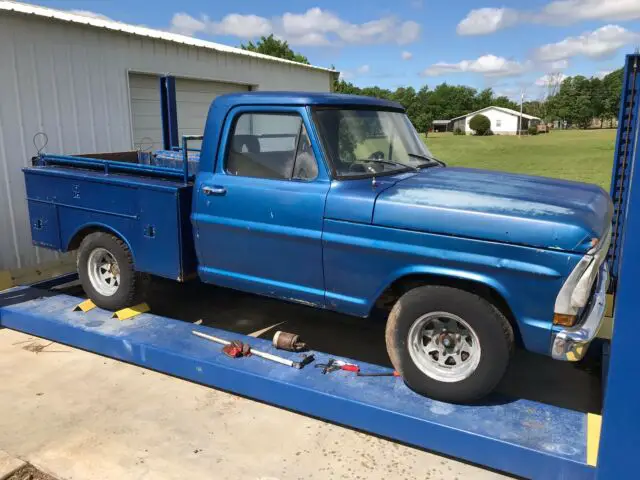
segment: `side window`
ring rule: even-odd
[[[303,180],[315,178],[317,174],[317,165],[313,156],[310,143],[300,116],[296,114],[244,113],[237,118],[231,134],[229,147],[225,164],[226,173],[240,176],[287,180],[293,178]]]
[[[501,119],[496,119],[496,127],[501,127]]]

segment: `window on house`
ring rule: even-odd
[[[496,122],[496,127],[501,127],[502,122],[501,119],[497,119]]]
[[[287,180],[312,180],[317,177],[318,169],[309,138],[301,117],[296,114],[246,113],[240,115],[236,120],[231,137],[225,167],[227,173],[239,176]]]

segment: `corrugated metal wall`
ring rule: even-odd
[[[126,150],[132,149],[132,136],[128,71],[162,74],[248,84],[262,90],[290,90],[329,91],[331,80],[331,73],[160,41],[32,16],[0,12],[0,270],[25,267],[56,258],[53,253],[32,247],[21,167],[28,165],[36,150],[32,142],[34,134],[40,131],[46,132],[49,138],[46,152],[71,154]]]

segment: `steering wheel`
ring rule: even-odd
[[[385,158],[384,153],[381,151],[376,151],[369,156],[368,159],[375,160],[384,160]]]

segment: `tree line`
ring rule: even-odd
[[[610,125],[613,125],[612,121],[617,118],[622,87],[623,69],[621,68],[601,78],[596,76],[589,78],[579,75],[563,79],[557,74],[547,76],[547,91],[545,96],[540,100],[524,102],[524,112],[542,118],[548,122],[557,121],[570,127],[587,128],[592,125],[594,119],[598,119],[601,127],[608,121]]]
[[[592,125],[594,119],[598,119],[601,127],[608,121],[611,126],[618,115],[622,87],[623,71],[622,67],[603,77],[593,77],[589,78],[579,75],[562,79],[559,75],[548,75],[546,90],[540,99],[523,102],[523,112],[540,118],[545,122],[559,122],[562,126],[586,129]],[[448,120],[490,106],[496,106],[519,110],[519,105],[505,96],[497,96],[491,88],[478,91],[470,87],[443,83],[432,89],[425,85],[417,91],[412,87],[401,87],[395,90],[372,87],[360,88],[344,80],[338,80],[335,84],[335,91],[343,93],[356,94],[388,99],[401,103],[405,108],[410,119],[418,131],[425,131],[430,128],[433,120],[439,119]]]
[[[547,122],[556,121],[569,127],[587,128],[592,125],[593,119],[599,119],[601,126],[607,121],[617,118],[622,85],[623,69],[619,69],[603,77],[592,77],[576,76],[564,78],[560,73],[545,75],[546,85],[539,99],[523,102],[523,112],[540,118]],[[400,87],[394,90],[374,86],[361,88],[343,79],[337,79],[334,85],[334,91],[341,93],[363,95],[392,100],[403,105],[410,119],[418,131],[427,131],[431,126],[434,119],[449,120],[489,106],[496,106],[519,110],[520,105],[505,96],[499,96],[490,88],[479,90],[472,87],[443,83],[431,89],[426,85],[418,89],[411,87]],[[270,35],[253,43],[243,44],[240,48],[308,64],[308,59],[303,55],[292,50],[287,42]]]
[[[336,92],[351,94],[363,95],[392,100],[402,104],[406,110],[408,116],[418,131],[425,132],[430,128],[433,120],[449,120],[492,105],[514,109],[519,109],[517,104],[505,96],[497,96],[491,88],[480,90],[466,86],[454,85],[443,83],[431,89],[426,85],[417,90],[412,87],[401,87],[394,90],[385,89],[378,87],[370,87],[360,88],[342,79],[335,82],[334,88]]]

